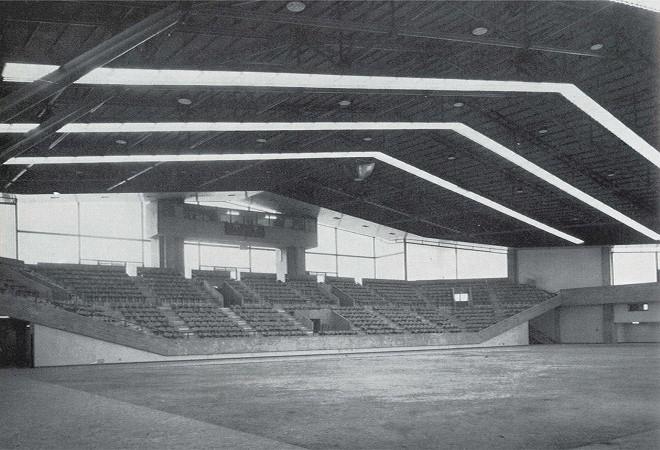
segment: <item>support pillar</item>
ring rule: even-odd
[[[287,248],[280,249],[278,253],[277,266],[277,275],[278,279],[283,281],[286,274],[290,277],[302,276],[306,275],[305,250],[303,247],[285,247]]]
[[[162,235],[158,237],[159,261],[159,267],[164,268],[172,269],[184,276],[185,273],[184,244],[184,240],[182,237],[169,235]]]

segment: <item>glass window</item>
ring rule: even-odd
[[[99,202],[80,202],[80,233],[84,235],[88,235],[110,237],[133,238],[139,239],[142,238],[141,225],[141,206],[139,202]]]
[[[335,273],[335,275],[337,271],[336,262],[336,255],[326,255],[306,253],[305,257],[306,263],[306,270],[310,272]]]
[[[268,273],[276,273],[276,251],[268,249],[257,249],[253,248],[251,251],[251,272]]]
[[[337,229],[337,253],[342,255],[366,256],[371,257],[373,256],[373,238],[369,236],[366,236]]]
[[[7,258],[16,258],[16,235],[15,212],[15,206],[11,204],[7,204],[10,200],[0,199],[0,256]]]
[[[481,251],[457,250],[457,266],[458,278],[507,278],[507,255],[502,253],[494,253]]]
[[[340,256],[338,259],[338,275],[342,277],[354,277],[359,283],[364,278],[375,278],[374,269],[374,260],[371,258],[364,258]]]
[[[394,279],[403,280],[405,276],[404,269],[404,257],[403,253],[380,257],[376,258],[376,278],[385,279]]]
[[[131,262],[142,263],[142,243],[139,241],[132,241],[113,239],[81,237],[80,243],[81,245],[81,260],[102,261]]]
[[[322,253],[333,254],[336,252],[335,233],[335,229],[330,227],[319,225],[317,231],[317,247],[307,250],[315,253]]]
[[[656,254],[651,252],[646,253],[612,253],[613,284],[617,285],[638,283],[657,282],[657,267]]]
[[[456,279],[456,269],[455,250],[451,249],[432,246],[412,244],[407,244],[408,276],[409,281],[410,280]]]
[[[77,234],[78,230],[78,221],[77,206],[76,202],[67,201],[60,199],[51,199],[51,201],[26,201],[21,198],[18,203],[18,214],[19,230],[72,234]]]
[[[232,267],[249,268],[249,253],[247,248],[242,249],[238,246],[217,246],[200,244],[200,266],[217,267]]]
[[[29,233],[19,233],[19,259],[23,260],[27,263],[47,262],[52,263],[79,263],[78,250],[78,238],[74,236],[65,236]]]

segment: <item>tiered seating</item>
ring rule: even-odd
[[[452,287],[444,283],[437,283],[434,281],[428,282],[427,280],[422,282],[417,282],[417,286],[421,294],[433,305],[451,307],[454,303]]]
[[[441,311],[434,307],[426,306],[428,307],[423,307],[419,306],[421,307],[416,307],[415,312],[422,317],[435,325],[439,330],[439,332],[448,333],[452,333],[461,332],[462,330],[450,321]]]
[[[223,312],[220,308],[213,305],[205,305],[180,306],[171,306],[175,312],[197,336],[204,338],[239,337],[243,337],[249,335],[244,330]]]
[[[360,285],[349,279],[330,277],[326,277],[326,282],[337,288],[345,294],[352,298],[356,304],[364,305],[384,304],[384,300],[380,297],[365,287]]]
[[[233,280],[229,280],[225,281],[243,298],[243,304],[257,304],[262,302],[260,298],[256,295],[245,285],[241,281]]]
[[[149,305],[127,305],[119,305],[117,308],[127,321],[141,326],[147,329],[157,335],[169,338],[179,338],[184,336],[170,324],[166,316],[160,310],[153,306]]]
[[[317,334],[322,335],[326,335],[330,336],[335,335],[356,335],[360,333],[356,330],[322,330]]]
[[[465,324],[466,330],[469,332],[475,332],[492,325],[496,323],[498,319],[492,306],[482,305],[477,305],[473,306],[468,306],[455,308],[452,314],[455,317]]]
[[[133,281],[126,273],[124,267],[111,266],[78,265],[64,264],[40,264],[29,267],[44,275],[53,279],[63,286],[88,302],[99,303],[123,304],[130,303],[143,303],[145,299]]]
[[[349,321],[352,325],[368,334],[388,334],[401,333],[402,331],[394,328],[384,320],[372,312],[358,306],[346,307],[335,308],[334,311]]]
[[[547,300],[553,295],[550,293],[526,284],[516,284],[504,280],[490,284],[499,302],[504,303],[522,304],[533,305]]]
[[[397,306],[379,305],[373,307],[374,310],[394,323],[405,330],[416,334],[419,333],[435,333],[439,331],[434,325],[428,323],[423,320],[413,312]]]
[[[249,325],[261,334],[265,336],[302,336],[308,334],[307,330],[303,327],[299,325],[290,317],[285,313],[279,312],[269,307],[261,305],[244,305],[240,306],[231,306],[232,310],[239,316],[245,320]]]
[[[384,298],[390,302],[398,305],[425,306],[427,301],[418,293],[413,283],[405,281],[393,280],[363,279],[363,284],[375,291]]]
[[[241,273],[241,281],[259,294],[260,297],[273,304],[288,305],[311,305],[312,302],[302,297],[284,283],[277,280],[275,274]]]
[[[324,291],[316,280],[295,279],[295,280],[286,280],[286,286],[297,291],[306,299],[317,305],[330,305],[337,304],[337,301]]]
[[[207,282],[212,286],[220,288],[225,281],[231,280],[230,272],[226,271],[196,270],[192,270],[192,279],[199,279],[203,280]]]
[[[170,269],[144,268],[138,268],[138,274],[148,285],[153,291],[161,302],[166,304],[177,305],[206,304],[214,300],[207,294],[202,292],[194,286],[192,282],[176,272]]]

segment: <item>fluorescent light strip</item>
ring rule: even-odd
[[[26,133],[39,126],[39,124],[31,123],[14,123],[8,124],[4,123],[0,123],[0,133]]]
[[[575,244],[582,244],[584,241],[533,219],[508,208],[500,204],[397,159],[379,152],[324,152],[312,153],[299,153],[212,154],[170,155],[122,155],[100,156],[60,157],[18,157],[8,160],[5,164],[17,165],[34,164],[80,164],[113,163],[186,162],[221,161],[285,160],[306,159],[326,159],[367,157],[378,160],[426,180],[436,185],[463,196],[532,226]]]
[[[441,122],[276,122],[261,123],[239,122],[164,122],[162,123],[73,123],[63,126],[58,132],[64,133],[155,132],[169,132],[190,131],[194,132],[215,131],[227,132],[250,131],[327,131],[350,130],[451,130],[458,133],[540,178],[577,199],[654,240],[660,240],[659,234],[573,186],[509,149],[463,123]]]
[[[439,91],[556,93],[563,96],[660,169],[660,153],[638,135],[573,84],[563,83],[424,78],[311,74],[260,72],[206,71],[109,68],[97,68],[75,82],[81,84],[141,85],[196,86],[227,86],[301,88],[320,88],[375,90],[428,90]],[[59,68],[58,66],[48,65],[13,63],[6,63],[3,69],[2,76],[5,81],[24,82],[32,82]]]

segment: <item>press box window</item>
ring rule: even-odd
[[[465,303],[470,301],[470,296],[469,292],[463,291],[458,291],[454,290],[453,294],[454,302],[459,303]]]
[[[648,310],[648,304],[646,303],[637,303],[633,304],[629,304],[627,309],[631,312],[649,311]]]

